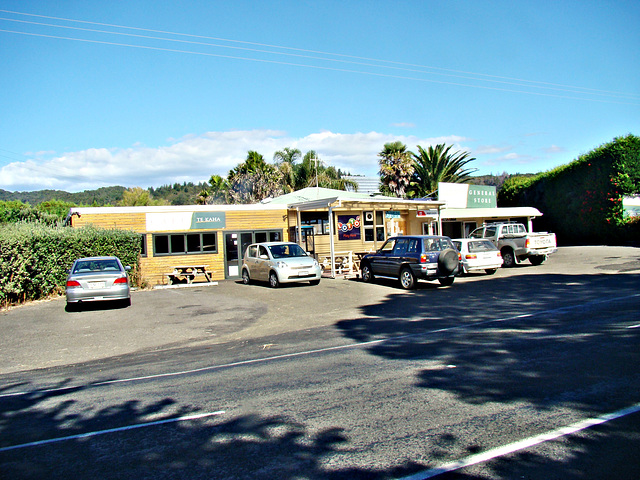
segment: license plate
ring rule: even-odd
[[[308,275],[308,271],[300,271],[299,274],[299,276],[306,276]]]
[[[88,285],[89,289],[96,289],[105,288],[106,284],[106,282],[102,281],[100,282],[89,282]]]

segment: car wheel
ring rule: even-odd
[[[69,302],[66,305],[66,311],[69,312],[74,312],[78,310],[78,304]]]
[[[277,288],[279,285],[279,281],[276,273],[274,272],[270,272],[269,279],[269,283],[270,287],[275,288]]]
[[[443,278],[440,278],[438,279],[440,284],[443,286],[450,286],[454,283],[455,277],[447,277]]]
[[[311,279],[310,284],[314,286],[319,285],[320,281],[321,280],[312,280]]]
[[[534,255],[533,257],[532,255],[529,259],[532,265],[536,266],[540,265],[546,260],[546,256],[544,255]]]
[[[367,283],[373,281],[374,277],[373,273],[369,264],[364,264],[361,269],[362,280]]]
[[[243,268],[242,275],[242,280],[243,284],[248,285],[252,282],[251,281],[248,270],[244,269]]]
[[[494,268],[492,269],[485,269],[486,274],[491,275],[495,274],[497,270],[498,269]]]
[[[402,269],[400,275],[399,280],[403,289],[409,290],[414,289],[416,285],[416,280],[412,270],[408,266]]]
[[[441,252],[438,258],[438,265],[440,274],[445,275],[450,275],[458,269],[459,265],[459,258],[458,254],[455,250],[451,249],[446,249]]]
[[[515,255],[512,249],[508,248],[506,248],[501,251],[501,253],[503,260],[503,266],[507,268],[511,268],[516,266],[516,262]]]

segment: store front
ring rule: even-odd
[[[150,285],[163,285],[168,283],[169,275],[179,267],[183,269],[197,266],[205,269],[212,280],[239,278],[243,251],[252,242],[288,240],[288,220],[286,207],[263,205],[186,205],[179,206],[103,207],[75,207],[71,209],[71,224],[74,228],[89,225],[105,228],[116,228],[135,231],[141,235],[141,274]]]

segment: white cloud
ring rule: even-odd
[[[494,145],[482,145],[472,150],[474,155],[480,155],[495,154],[502,153],[509,150],[513,148],[512,146],[504,146],[502,147]]]
[[[566,149],[562,147],[555,145],[550,145],[552,146],[543,149],[544,152],[549,154],[562,153],[566,151]]]
[[[113,185],[149,187],[175,183],[207,181],[212,174],[226,175],[228,171],[245,160],[249,149],[260,153],[270,162],[274,152],[285,147],[298,148],[304,153],[313,149],[324,162],[353,174],[376,175],[378,170],[378,153],[386,142],[399,141],[405,143],[410,150],[415,150],[417,145],[425,147],[439,143],[453,144],[457,149],[465,149],[459,145],[467,138],[456,136],[421,138],[414,136],[400,136],[375,132],[343,134],[325,131],[298,138],[287,136],[286,132],[274,130],[241,131],[209,132],[199,135],[189,135],[177,140],[170,140],[168,145],[152,148],[137,144],[130,148],[120,149],[93,148],[47,158],[35,157],[26,161],[9,163],[0,169],[0,188],[12,191],[25,191],[45,189],[58,189],[73,192]]]

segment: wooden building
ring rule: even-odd
[[[531,218],[542,214],[535,209],[507,212],[503,209],[469,208],[443,210],[448,201],[427,199],[411,200],[313,187],[309,187],[292,193],[251,205],[212,205],[113,207],[79,207],[71,209],[71,223],[74,228],[91,224],[99,227],[133,230],[141,235],[141,275],[151,285],[167,284],[170,274],[180,267],[195,266],[206,266],[211,280],[240,278],[243,252],[249,244],[264,241],[295,241],[315,257],[332,276],[338,273],[357,273],[358,259],[366,253],[377,250],[389,236],[398,235],[437,234],[443,232],[454,237],[473,226],[498,216],[505,218],[510,216]],[[445,226],[456,227],[443,229],[443,217],[447,220]],[[448,232],[455,230],[455,235]]]

